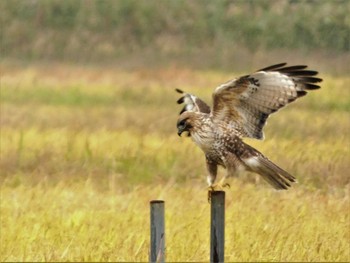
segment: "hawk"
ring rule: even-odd
[[[274,188],[280,190],[289,188],[296,178],[272,162],[260,152],[242,141],[244,137],[259,139],[264,139],[263,129],[269,115],[297,99],[307,94],[307,91],[321,88],[317,83],[323,80],[314,76],[319,72],[312,70],[308,70],[306,65],[287,66],[285,62],[258,70],[254,73],[231,80],[217,87],[212,95],[213,101],[212,109],[202,100],[194,95],[177,90],[182,96],[177,102],[184,105],[177,122],[178,136],[187,131],[192,140],[204,151],[208,173],[207,180],[209,187],[209,191],[213,191],[217,188],[221,189],[225,186],[224,182],[227,177],[235,176],[240,172],[245,170],[259,174]],[[228,172],[219,183],[215,184],[218,166],[224,167]]]

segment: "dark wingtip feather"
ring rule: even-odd
[[[258,70],[261,71],[277,71],[291,77],[298,77],[298,79],[295,79],[296,82],[303,83],[308,87],[310,87],[306,89],[317,89],[321,87],[317,85],[309,84],[310,83],[317,83],[322,81],[322,79],[320,78],[312,77],[318,74],[318,72],[314,70],[305,70],[307,67],[307,65],[299,65],[284,67],[288,63],[281,63],[279,64],[274,65]]]
[[[298,77],[295,81],[297,82],[310,83],[316,83],[324,81],[320,78],[312,77],[301,77],[299,79]]]
[[[180,104],[184,103],[185,99],[184,95],[183,97],[180,97],[177,101],[178,104]]]
[[[311,83],[306,83],[305,85],[304,83],[305,89],[310,90],[320,89],[320,86],[319,85],[309,84]]]
[[[289,99],[288,98],[288,103],[290,103],[296,100],[297,98],[298,97],[293,97]]]
[[[256,71],[264,71],[275,70],[284,66],[288,64],[286,63],[281,63],[273,65],[272,65],[259,70]]]
[[[278,70],[282,72],[286,71],[290,71],[301,70],[307,68],[307,65],[295,65],[297,66],[293,66],[285,67]]]
[[[304,96],[308,93],[306,91],[302,90],[298,91],[297,92],[297,96],[300,97]]]
[[[185,107],[179,112],[179,116],[180,115],[184,112],[186,111],[186,107]]]
[[[182,94],[184,93],[185,92],[180,89],[176,88],[175,91],[181,94]]]
[[[318,74],[318,72],[317,71],[309,70],[295,70],[297,71],[292,71],[282,72],[285,74],[289,76],[313,76]]]

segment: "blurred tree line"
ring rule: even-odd
[[[58,59],[83,61],[108,60],[136,51],[149,50],[169,54],[189,53],[209,48],[222,49],[234,49],[242,47],[252,50],[296,49],[301,50],[329,50],[340,53],[350,51],[350,1],[346,0],[331,1],[263,0],[230,1],[226,0],[213,1],[209,0],[143,0],[1,0],[0,4],[1,30],[1,57],[6,58],[11,57],[29,59]]]

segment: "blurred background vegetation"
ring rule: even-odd
[[[349,62],[350,40],[350,0],[328,1],[305,1],[291,0],[279,1],[257,0],[237,1],[223,0],[219,1],[201,0],[190,1],[182,0],[159,1],[155,0],[142,1],[134,0],[105,1],[82,0],[71,1],[53,0],[48,1],[34,0],[5,0],[0,2],[0,12],[2,31],[1,58],[6,59],[18,59],[28,61],[50,61],[54,60],[79,63],[114,63],[125,67],[130,66],[161,65],[172,63],[181,63],[189,66],[235,70],[253,66],[249,61],[254,60],[261,66],[260,60],[276,62],[276,56],[288,59],[299,58],[311,58],[314,62],[320,59],[329,60],[329,69],[347,72],[346,66]]]

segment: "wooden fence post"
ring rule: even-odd
[[[164,201],[160,200],[154,200],[150,202],[150,235],[151,233],[150,242],[150,257],[149,262],[159,262],[164,263],[165,259],[165,232],[164,209]]]
[[[210,262],[224,262],[224,256],[225,234],[225,191],[213,191],[211,194],[211,218],[210,241]]]

